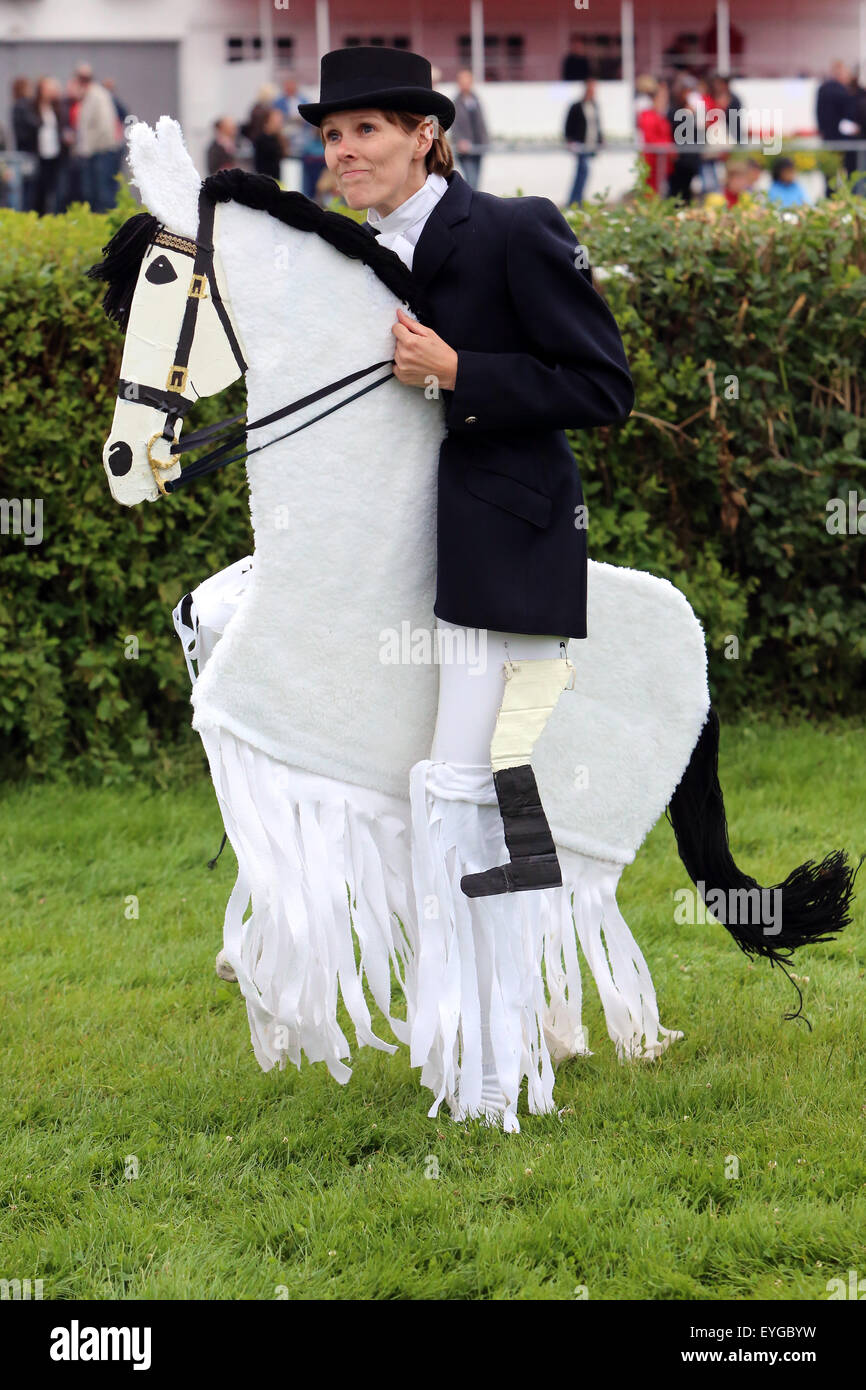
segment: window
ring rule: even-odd
[[[275,64],[277,68],[291,68],[294,63],[294,39],[291,37],[276,37],[274,45],[275,59]]]
[[[521,34],[502,35],[485,31],[484,38],[484,81],[519,80],[525,76],[525,36]],[[457,41],[458,66],[471,68],[471,36],[465,33],[459,35]]]
[[[351,35],[344,37],[342,46],[347,47],[363,45],[368,46],[381,46],[397,48],[406,50],[410,50],[410,41],[408,36],[403,35],[393,36],[389,38],[379,35],[363,37],[356,35]]]
[[[226,40],[226,62],[237,63],[247,61],[260,61],[262,57],[262,38],[257,36],[229,36]],[[294,64],[294,55],[295,39],[290,36],[282,36],[274,38],[274,63],[277,68],[291,68]]]
[[[261,59],[262,47],[262,39],[258,36],[229,36],[226,40],[226,60],[230,63],[234,63]]]

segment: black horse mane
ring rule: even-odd
[[[102,249],[103,259],[88,268],[87,277],[107,281],[107,288],[102,302],[105,314],[125,330],[142,259],[162,226],[153,215],[142,212],[129,218]]]
[[[299,191],[283,191],[271,177],[228,168],[204,179],[203,186],[214,202],[234,201],[251,208],[265,211],[279,220],[302,231],[314,232],[343,254],[366,264],[397,298],[408,304],[422,322],[429,322],[429,311],[425,300],[411,272],[399,257],[353,220],[339,213],[323,209]],[[88,269],[87,277],[108,282],[103,302],[104,312],[125,331],[142,259],[163,225],[152,214],[141,212],[129,218],[102,249],[103,259]]]

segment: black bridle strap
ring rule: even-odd
[[[183,468],[180,476],[176,479],[166,481],[164,485],[167,492],[175,491],[186,482],[207,474],[230,463],[241,461],[287,438],[341,408],[350,402],[390,380],[394,371],[371,383],[297,427],[276,438],[243,453],[229,457],[231,450],[246,437],[244,431],[230,438],[219,448]],[[279,418],[290,412],[286,409],[276,413],[274,418]],[[364,373],[355,373],[353,379]]]
[[[183,371],[184,377],[180,390],[185,388],[185,380],[194,338],[200,300],[203,296],[205,283],[209,286],[211,296],[238,366],[243,371],[246,367],[239,345],[230,324],[216,284],[213,260],[214,255],[213,236],[216,203],[206,194],[202,184],[198,200],[198,226],[193,270],[172,367]]]
[[[195,400],[189,400],[175,391],[166,390],[135,382],[119,379],[117,397],[137,404],[141,404],[153,407],[163,412],[172,414],[176,417],[183,417],[195,404]],[[244,418],[240,415],[237,419]]]
[[[388,358],[347,375],[341,379],[317,390],[280,409],[247,424],[239,437],[242,441],[245,434],[273,423],[308,405],[312,404],[378,368],[392,363],[394,358]],[[207,426],[184,437],[170,448],[173,454],[181,454],[190,451],[222,431],[241,421],[244,417],[239,415],[213,425]]]

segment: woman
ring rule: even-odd
[[[698,123],[700,118],[701,94],[694,88],[692,80],[681,74],[674,81],[671,91],[671,104],[667,116],[674,134],[675,143],[682,146],[683,151],[674,158],[668,185],[668,196],[682,201],[689,206],[692,202],[694,181],[701,173],[702,160],[700,152]]]
[[[640,140],[647,145],[673,144],[673,130],[668,116],[669,90],[666,82],[661,81],[657,85],[652,97],[651,105],[637,116],[637,123]],[[660,152],[646,152],[643,157],[649,167],[648,187],[661,196],[666,196],[668,181],[669,154]]]
[[[32,82],[26,77],[17,77],[12,83],[12,128],[16,152],[32,156],[37,156],[37,119],[34,106]],[[26,173],[22,172],[20,178],[19,207],[21,211],[34,211],[37,179],[35,168],[32,173],[28,167]]]
[[[58,190],[62,162],[65,152],[60,102],[61,90],[59,83],[51,77],[41,77],[37,84],[34,105],[38,123],[37,136],[37,151],[39,160],[36,187],[35,210],[41,215],[58,212]]]
[[[437,509],[437,648],[451,654],[440,666],[439,707],[430,761],[412,770],[413,827],[428,826],[430,843],[415,848],[426,863],[444,828],[459,825],[460,803],[489,801],[494,788],[510,862],[463,875],[459,885],[468,899],[562,885],[558,861],[530,762],[532,749],[572,672],[564,641],[586,637],[586,529],[581,480],[564,429],[616,424],[629,416],[633,389],[617,325],[595,290],[575,237],[551,199],[539,197],[502,198],[473,190],[456,169],[445,132],[455,119],[451,99],[432,89],[430,62],[404,50],[359,46],[327,53],[321,61],[321,101],[299,105],[300,116],[319,127],[326,162],[348,207],[367,210],[367,227],[412,270],[430,305],[427,325],[396,310],[394,374],[407,386],[443,393],[448,432],[440,449]],[[491,1040],[489,1008],[497,987],[493,955],[478,939],[474,951],[481,1007],[484,1109],[495,1114],[517,1104],[500,1086],[502,1056],[510,1044],[500,1035],[498,1056]],[[414,883],[419,902],[435,897],[437,918],[463,909],[419,888],[423,864]],[[427,1060],[413,1045],[412,1065]],[[423,959],[417,988],[425,989]]]
[[[288,149],[283,133],[283,116],[280,110],[272,107],[266,114],[260,130],[253,141],[255,172],[269,176],[279,183],[281,175],[281,166],[283,159],[287,157]]]

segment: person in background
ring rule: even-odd
[[[339,211],[342,198],[334,172],[326,167],[321,174],[316,185],[316,200],[320,206],[328,210]]]
[[[8,164],[2,159],[2,153],[8,148],[5,128],[0,122],[0,208],[6,208],[10,206],[12,181],[12,174]]]
[[[67,152],[62,139],[61,87],[54,78],[42,76],[37,83],[34,104],[37,120],[37,140],[38,168],[34,206],[39,215],[52,214],[58,211],[58,192],[61,164]]]
[[[679,199],[688,205],[692,200],[692,184],[702,168],[698,142],[698,129],[699,111],[697,107],[699,96],[694,87],[694,80],[686,74],[680,74],[675,80],[671,93],[671,104],[668,114],[673,133],[674,142],[682,147],[682,153],[675,156],[669,178],[668,196]]]
[[[83,161],[84,195],[94,212],[104,212],[112,209],[116,200],[116,185],[114,181],[117,147],[119,143],[118,119],[114,101],[105,86],[95,80],[90,65],[84,63],[77,66],[75,74],[83,93],[79,110],[77,131],[78,151]]]
[[[578,35],[573,33],[570,37],[569,52],[563,59],[561,77],[562,81],[586,81],[590,76],[590,64],[585,52],[585,41]]]
[[[740,113],[742,105],[740,98],[732,92],[727,79],[717,74],[706,83],[707,91],[704,111],[706,150],[702,163],[701,173],[704,192],[724,190],[726,186],[724,179],[725,165],[728,155],[725,151],[739,143],[742,135]]]
[[[236,142],[237,132],[237,123],[229,117],[222,117],[214,122],[214,137],[208,148],[206,158],[208,176],[214,174],[223,169],[237,167],[238,162]]]
[[[113,172],[116,174],[120,172],[124,161],[125,151],[123,133],[123,127],[127,117],[128,111],[118,98],[115,88],[115,80],[111,78],[103,78],[103,85],[110,95],[114,104],[119,126],[115,156],[115,168]]]
[[[452,144],[457,154],[463,174],[471,187],[478,188],[480,180],[481,148],[489,143],[489,136],[480,102],[473,90],[473,77],[470,69],[462,68],[456,75],[458,92],[454,100],[456,115],[450,135]]]
[[[852,82],[852,119],[857,129],[857,141],[866,141],[866,88],[855,79]],[[858,177],[853,184],[853,192],[859,196],[866,196],[866,150],[860,149],[855,152],[855,167],[858,173]]]
[[[853,73],[846,63],[838,60],[831,64],[829,77],[819,86],[816,99],[816,120],[822,140],[826,143],[836,143],[855,138],[859,128],[856,122],[856,98],[853,86]],[[846,173],[853,173],[857,166],[857,151],[844,151],[842,162]],[[825,175],[827,197],[831,195],[832,175]]]
[[[657,80],[651,74],[642,74],[637,77],[635,85],[634,109],[636,118],[644,111],[651,109],[658,84]]]
[[[754,195],[759,191],[757,187],[763,172],[763,167],[756,158],[743,159],[736,156],[726,165],[724,195],[729,208],[735,206],[744,195]]]
[[[12,83],[12,126],[15,151],[35,157],[33,171],[21,175],[18,204],[21,211],[30,211],[34,210],[38,175],[35,160],[37,153],[37,136],[38,124],[33,99],[33,85],[28,77],[18,77]]]
[[[720,151],[727,143],[727,108],[718,105],[712,94],[710,79],[705,75],[700,75],[693,79],[686,93],[686,103],[694,111],[699,151],[699,174],[703,193],[718,192],[721,186],[720,165],[723,156]]]
[[[308,134],[301,139],[302,190],[305,196],[322,206],[319,184],[327,168],[323,153],[321,139],[316,127],[310,126]]]
[[[307,100],[306,96],[300,92],[296,79],[291,75],[283,80],[283,94],[273,104],[283,115],[283,132],[287,142],[288,157],[301,158],[306,137],[308,125],[299,114],[298,107],[300,103]]]
[[[796,178],[796,167],[792,159],[784,155],[774,160],[771,169],[772,180],[766,195],[771,202],[787,207],[807,205],[809,201],[805,191]]]
[[[282,159],[286,157],[288,149],[283,133],[283,113],[273,106],[267,113],[259,133],[253,141],[255,172],[268,176],[279,182]]]
[[[730,84],[727,78],[719,74],[711,78],[709,85],[710,105],[712,109],[720,109],[726,113],[731,141],[734,143],[738,142],[742,133],[739,117],[729,113],[738,113],[742,108],[742,102],[738,95],[732,91]]]
[[[277,88],[271,84],[264,84],[259,90],[256,102],[253,106],[247,119],[240,127],[240,134],[254,146],[257,139],[263,130],[267,116],[274,106],[277,95]]]
[[[670,95],[667,82],[661,81],[656,86],[650,108],[642,111],[636,118],[640,142],[648,145],[669,144],[673,142],[673,132],[668,113]],[[662,197],[666,196],[671,165],[671,154],[656,152],[641,155],[649,167],[648,186],[653,192]]]
[[[568,203],[581,205],[591,160],[603,142],[599,109],[596,97],[596,84],[593,78],[586,81],[583,98],[572,104],[567,114],[565,126],[565,139],[577,157],[577,162],[573,184]]]
[[[762,172],[762,166],[756,159],[750,158],[746,160],[734,158],[726,165],[724,195],[729,207],[735,206],[744,194],[753,194]]]
[[[121,102],[116,93],[116,86],[115,79],[111,78],[104,78],[102,84],[109,93],[112,99],[118,119],[122,126],[125,121],[128,114],[127,108]]]
[[[57,201],[57,212],[63,212],[72,202],[83,201],[83,161],[77,150],[77,127],[82,91],[77,79],[73,74],[67,81],[65,92],[60,101],[61,121],[61,138],[64,148],[64,156],[61,162]]]

